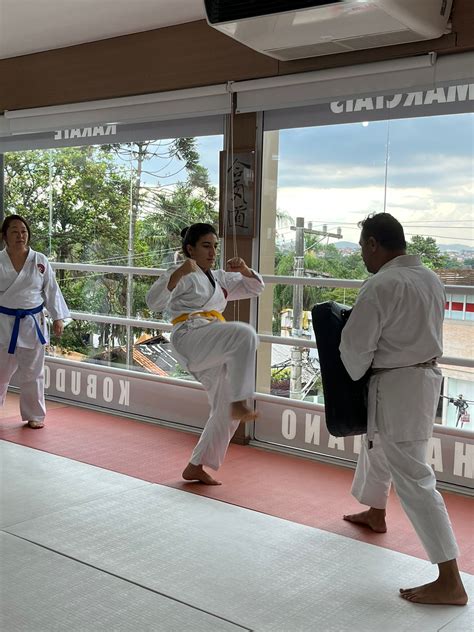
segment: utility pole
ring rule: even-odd
[[[137,143],[136,167],[134,169],[131,162],[130,198],[129,221],[128,254],[128,267],[134,266],[134,246],[136,230],[136,224],[140,208],[140,200],[141,182],[143,165],[146,155],[146,148],[145,143]],[[133,274],[127,274],[126,297],[126,315],[127,319],[132,318],[133,296]],[[131,325],[126,325],[126,350],[127,368],[132,368],[133,360],[133,334]],[[133,151],[131,148],[131,154],[133,157]]]
[[[337,228],[337,233],[329,233],[324,225],[322,231],[312,229],[312,223],[310,223],[308,228],[304,228],[304,218],[296,217],[296,226],[291,226],[291,229],[296,231],[295,242],[294,273],[294,277],[304,277],[304,258],[305,246],[304,239],[305,233],[325,237],[342,238],[341,228]],[[302,347],[291,347],[291,354],[290,393],[290,398],[297,399],[301,399],[302,395]],[[303,334],[302,324],[303,306],[303,294],[304,286],[301,284],[293,286],[293,312],[292,337],[296,337],[301,338]]]
[[[300,347],[291,347],[291,354],[290,393],[290,397],[300,399],[302,388],[302,351]],[[294,277],[300,277],[304,276],[304,218],[296,217],[296,226],[291,228],[296,230],[295,243],[294,272]],[[303,285],[295,285],[293,288],[293,312],[292,337],[301,337],[302,331],[301,326],[303,307]]]

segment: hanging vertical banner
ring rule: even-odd
[[[233,153],[229,153],[225,151],[220,152],[220,234],[233,234],[235,226],[235,236],[253,238],[255,234],[255,152],[251,150],[245,150]]]

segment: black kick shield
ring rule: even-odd
[[[312,323],[315,334],[319,358],[325,403],[325,410],[326,424],[330,434],[337,437],[364,434],[367,430],[367,397],[369,372],[358,381],[353,381],[344,366],[340,357],[339,346],[341,339],[342,330],[350,315],[351,308],[333,301],[329,301],[315,305],[312,310]]]

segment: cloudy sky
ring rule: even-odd
[[[316,127],[281,130],[279,140],[277,208],[293,217],[302,216],[316,228],[325,224],[334,232],[340,225],[344,240],[357,242],[359,237],[357,222],[372,212],[387,210],[403,223],[408,238],[415,234],[435,237],[439,244],[463,244],[474,247],[473,216],[474,113],[364,123],[355,123]],[[202,164],[208,168],[211,181],[217,187],[219,154],[222,147],[222,136],[197,138]],[[294,231],[283,231],[283,237],[294,239]]]
[[[463,243],[474,246],[472,226],[473,214],[473,150],[474,114],[457,115],[375,122],[363,125],[358,123],[312,128],[286,130],[280,131],[278,208],[294,216],[301,216],[317,225],[327,224],[329,230],[341,225],[344,240],[358,241],[359,232],[356,223],[370,213],[385,210],[391,213],[404,224],[407,235],[422,234],[436,237],[438,243]]]

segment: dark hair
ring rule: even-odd
[[[211,224],[203,223],[195,223],[190,226],[185,228],[181,231],[182,243],[182,249],[185,256],[189,258],[190,256],[187,250],[187,246],[190,245],[194,247],[199,239],[204,235],[211,233],[217,236],[216,229]]]
[[[31,231],[30,227],[28,223],[22,216],[15,214],[11,214],[5,218],[0,229],[0,233],[3,239],[5,239],[6,234],[9,227],[12,222],[17,220],[22,222],[26,227],[28,234],[28,243],[31,238]]]
[[[357,224],[362,229],[361,236],[364,241],[372,237],[384,248],[391,251],[405,250],[407,245],[402,225],[393,216],[388,213],[384,212],[370,215],[364,220]]]

